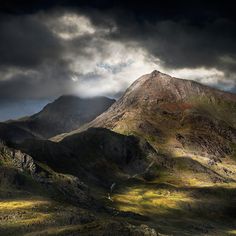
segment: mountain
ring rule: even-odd
[[[219,175],[236,180],[235,162],[236,150],[236,95],[205,86],[194,81],[186,80],[175,78],[157,71],[153,71],[152,73],[142,76],[131,85],[120,99],[116,102],[105,112],[91,122],[72,132],[54,137],[53,140],[60,140],[73,134],[85,130],[89,127],[103,127],[125,135],[130,134],[144,138],[159,152],[171,157],[180,157],[176,161],[186,165],[186,157],[208,167],[212,170],[216,171]],[[216,165],[221,162],[225,164],[221,166]]]
[[[0,235],[24,235],[28,233],[35,235],[93,235],[97,236],[114,234],[119,235],[129,235],[133,236],[140,235],[157,236],[156,231],[146,225],[134,225],[126,222],[127,216],[139,220],[147,220],[143,216],[130,212],[123,212],[109,206],[109,196],[114,186],[136,175],[142,176],[149,171],[149,166],[158,158],[154,149],[144,140],[131,136],[124,136],[102,128],[96,129],[93,128],[57,143],[46,140],[26,140],[22,143],[17,145],[21,150],[14,148],[9,148],[0,142],[0,207],[1,211],[0,216],[1,222]]]
[[[196,150],[200,153],[215,156],[225,156],[234,154],[234,150],[232,147],[236,142],[236,95],[205,86],[193,81],[178,79],[154,70],[152,73],[141,77],[130,86],[121,98],[106,111],[91,122],[78,130],[71,133],[57,136],[53,140],[59,140],[67,136],[89,127],[104,127],[123,134],[132,134],[144,137],[158,149],[167,147],[173,151],[177,146],[190,150]]]
[[[104,97],[99,97],[87,99],[83,99],[75,96],[61,96],[53,102],[47,105],[38,113],[26,118],[14,121],[4,122],[6,123],[0,123],[0,139],[7,141],[16,142],[20,142],[27,138],[31,138],[46,139],[61,133],[68,132],[78,128],[85,123],[91,121],[103,112],[113,104],[115,100]]]
[[[236,180],[236,95],[218,90],[193,81],[175,78],[154,70],[152,73],[142,76],[129,87],[121,98],[106,111],[92,121],[71,132],[54,137],[50,140],[60,143],[92,127],[102,127],[124,135],[132,135],[146,140],[156,152],[155,164],[150,163],[147,173],[117,183],[115,191],[112,195],[113,206],[122,211],[129,211],[149,217],[147,224],[164,234],[171,235],[230,235],[236,225],[235,212]]]
[[[36,160],[46,164],[53,168],[53,169],[62,173],[68,173],[74,175],[86,182],[99,185],[100,187],[105,186],[109,189],[113,182],[121,181],[124,179],[130,178],[135,175],[142,175],[146,173],[150,164],[158,161],[156,152],[145,140],[132,136],[125,136],[103,128],[91,128],[86,131],[76,134],[64,139],[60,142],[56,143],[48,140],[26,140],[16,147],[20,149],[31,156]]]

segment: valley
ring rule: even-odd
[[[63,129],[48,136],[33,136],[34,131],[23,129],[28,135],[22,135],[22,126],[13,127],[13,134],[20,137],[17,141],[4,131],[0,136],[2,140],[0,155],[1,178],[0,183],[0,235],[125,235],[129,236],[200,235],[236,235],[236,95],[208,87],[192,81],[175,78],[157,71],[152,72],[137,79],[116,102],[101,98],[105,104],[93,118],[74,124],[68,129],[64,127],[74,110],[69,112],[63,121]],[[44,108],[40,116],[50,118],[57,114],[56,110],[63,111],[65,106],[57,102],[53,109],[45,113],[48,108]],[[87,110],[91,113],[91,103],[82,102],[84,109],[87,105],[90,109],[81,110],[84,117],[93,117],[86,114]],[[67,100],[66,107],[72,102]],[[76,111],[77,117],[81,113]],[[2,124],[8,127],[9,123]],[[58,120],[57,125],[62,125]]]

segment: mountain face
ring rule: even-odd
[[[85,123],[91,121],[103,112],[113,104],[114,100],[104,97],[100,97],[88,99],[84,99],[74,96],[62,96],[55,100],[54,102],[47,105],[38,113],[30,117],[21,120],[13,121],[5,123],[0,123],[0,137],[2,140],[14,142],[20,142],[27,138],[31,138],[46,139],[61,133],[68,132],[78,128]]]
[[[74,201],[78,203],[89,204],[92,200],[88,192],[88,187],[76,177],[68,175],[64,175],[60,173],[54,171],[46,165],[36,161],[31,156],[16,149],[10,148],[0,143],[0,157],[1,163],[0,168],[1,172],[0,185],[1,190],[12,189],[17,189],[23,192],[27,191],[33,194],[37,193],[38,188],[42,190],[42,195],[54,196],[58,195],[62,197],[66,193],[68,198],[64,200]],[[1,194],[5,193],[3,191]],[[67,184],[70,183],[70,186]]]
[[[173,166],[172,170],[178,178],[185,184],[192,182],[209,183],[236,181],[236,165],[235,161],[236,153],[236,95],[205,86],[193,81],[184,80],[172,77],[157,71],[153,71],[152,73],[142,76],[131,85],[120,99],[116,102],[105,112],[91,122],[72,132],[54,137],[52,140],[59,141],[67,138],[90,127],[103,127],[125,135],[133,135],[144,138],[152,145],[157,152],[169,158],[165,158],[164,165],[167,167]],[[202,173],[195,176],[194,171]],[[216,174],[214,175],[209,175],[210,172]],[[184,165],[185,170],[181,169]]]
[[[154,70],[151,74],[145,75],[140,78],[131,85],[120,99],[115,103],[105,112],[87,125],[85,125],[82,129],[89,127],[102,127],[110,129],[123,134],[132,134],[144,137],[148,140],[155,146],[175,149],[178,145],[187,149],[196,149],[201,153],[206,153],[213,156],[222,156],[233,155],[234,151],[232,147],[236,142],[236,95],[224,92],[205,86],[193,81],[183,80],[172,77]],[[71,133],[54,138],[59,140]],[[75,133],[79,131],[72,131]]]
[[[94,120],[74,131],[54,137],[52,140],[62,142],[90,127],[102,127],[124,135],[132,135],[146,139],[157,153],[155,164],[151,165],[145,176],[137,176],[139,182],[125,180],[116,187],[116,191],[112,195],[114,206],[123,211],[131,211],[149,217],[148,225],[156,229],[160,228],[164,234],[171,235],[229,235],[235,227],[235,200],[236,193],[235,189],[236,173],[236,95],[205,86],[193,81],[178,79],[154,70],[152,73],[142,76],[129,87],[121,98],[108,109]],[[221,216],[225,217],[226,221]]]
[[[157,154],[153,148],[145,141],[133,136],[126,136],[101,128],[91,128],[84,132],[76,134],[64,139],[58,143],[46,140],[27,140],[16,147],[20,149],[31,156],[36,160],[45,163],[57,171],[74,175],[86,182],[87,181],[98,184],[101,186],[109,187],[114,182],[129,178],[135,175],[144,175],[148,170],[149,165],[158,161],[157,158]]]

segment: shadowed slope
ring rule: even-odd
[[[95,182],[108,187],[114,182],[129,178],[135,175],[141,175],[145,173],[149,166],[154,161],[158,163],[157,154],[153,148],[148,143],[141,139],[133,136],[124,136],[103,128],[91,128],[84,132],[70,136],[58,143],[45,140],[28,140],[19,145],[18,148],[32,156],[34,159],[47,164],[57,171],[64,173],[69,173],[77,176],[86,181],[90,181],[94,184]]]
[[[91,121],[103,112],[113,104],[115,100],[104,97],[100,97],[88,99],[84,99],[74,96],[61,96],[53,102],[47,105],[38,113],[27,118],[15,121],[11,121],[6,123],[0,123],[0,139],[4,140],[8,142],[20,142],[27,138],[31,138],[46,139],[55,135],[62,133],[71,131],[78,128],[85,123]]]

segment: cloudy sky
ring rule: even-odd
[[[236,22],[233,1],[202,0],[194,1],[142,1],[142,3],[127,1],[104,0],[96,1],[54,0],[16,1],[1,1],[0,8],[0,120],[5,120],[31,114],[39,110],[48,102],[63,94],[75,94],[83,97],[87,97],[103,95],[116,98],[137,78],[156,69],[174,76],[198,81],[208,85],[236,93]]]

